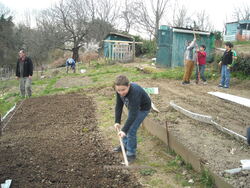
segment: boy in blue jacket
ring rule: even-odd
[[[120,127],[122,112],[124,104],[128,109],[128,117],[124,125],[118,135],[123,138],[123,142],[125,147],[128,160],[128,162],[133,162],[136,158],[137,138],[136,134],[139,127],[148,114],[151,108],[151,100],[147,93],[144,90],[144,89],[135,83],[130,83],[127,77],[123,75],[121,75],[116,78],[114,86],[115,87],[116,95],[115,118],[115,128]],[[115,152],[121,152],[121,147],[119,146],[114,149]]]
[[[72,58],[68,58],[66,61],[66,73],[68,73],[68,72],[69,67],[73,70],[74,74],[76,69],[75,68],[76,64],[74,59]]]

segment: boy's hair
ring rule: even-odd
[[[129,86],[129,79],[124,75],[121,75],[117,76],[115,81],[114,84],[116,86]]]
[[[202,49],[203,47],[205,51],[206,47],[205,45],[201,45]]]
[[[233,44],[230,42],[226,42],[225,45],[225,46],[229,46],[227,47],[231,48],[233,47]]]
[[[24,49],[22,49],[18,52],[20,53],[24,53],[25,54],[26,53]]]

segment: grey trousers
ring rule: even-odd
[[[20,78],[20,92],[22,97],[28,96],[26,97],[31,97],[32,93],[31,87],[32,81],[32,80],[27,77],[22,77],[24,78]]]

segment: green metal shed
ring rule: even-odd
[[[199,31],[194,31],[189,29],[183,28],[171,27],[165,26],[161,26],[158,33],[159,33],[156,59],[156,63],[158,66],[165,67],[172,67],[183,66],[184,64],[184,54],[186,46],[188,41],[193,40],[194,36],[193,33],[195,33],[197,37],[197,41],[198,45],[202,45],[202,44],[206,45],[207,58],[207,62],[211,60],[213,56],[214,44],[214,36],[213,34],[209,32]]]

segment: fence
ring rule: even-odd
[[[124,62],[129,61],[131,61],[133,57],[132,45],[126,44],[127,43],[120,44],[114,43],[116,44],[112,44],[109,49],[110,58],[113,60],[116,60]]]
[[[1,67],[0,70],[0,80],[8,80],[12,78],[15,74],[13,69],[10,67]]]

